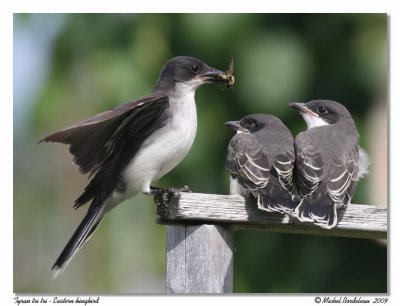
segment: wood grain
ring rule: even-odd
[[[173,226],[167,226],[167,233],[166,274],[166,293],[189,293],[193,294],[208,293],[232,293],[233,287],[233,234],[229,226],[213,225],[175,225]]]
[[[236,227],[234,229],[254,228],[277,232],[307,234],[358,238],[379,239],[386,239],[387,235],[387,209],[378,206],[366,205],[350,204],[345,211],[339,209],[338,216],[339,219],[338,224],[335,228],[328,230],[319,227],[308,223],[303,223],[297,220],[282,214],[265,212],[258,209],[254,199],[246,199],[240,196],[206,194],[196,193],[181,193],[174,194],[168,202],[159,205],[157,210],[159,217],[158,222],[164,224],[177,224],[181,223],[192,224],[217,224],[222,225],[230,224]]]

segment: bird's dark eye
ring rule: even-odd
[[[250,131],[255,128],[256,124],[255,121],[251,120],[252,119],[247,119],[242,122],[242,126],[246,129]]]
[[[198,73],[200,69],[198,65],[193,65],[191,68],[194,73]]]
[[[327,113],[327,109],[324,107],[322,106],[318,108],[318,112],[319,114],[323,114]]]

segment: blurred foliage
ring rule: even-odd
[[[25,122],[14,115],[14,124],[23,126],[23,132],[14,136],[14,292],[76,293],[102,292],[106,293],[163,292],[165,256],[165,227],[156,224],[155,206],[151,198],[139,196],[118,207],[107,217],[91,240],[74,259],[61,278],[52,281],[50,267],[84,214],[84,209],[72,211],[73,202],[88,181],[76,172],[66,146],[34,144],[41,136],[122,103],[141,97],[151,91],[165,62],[173,56],[188,55],[200,58],[211,66],[223,70],[227,69],[230,59],[234,58],[236,84],[232,90],[221,91],[210,85],[197,91],[198,129],[196,141],[187,158],[173,171],[158,182],[159,186],[189,186],[198,192],[228,194],[228,177],[224,169],[226,147],[233,132],[224,126],[224,122],[240,118],[250,113],[263,112],[278,115],[295,134],[305,129],[305,123],[286,103],[293,101],[306,101],[317,98],[336,100],[346,105],[353,114],[361,136],[361,143],[367,150],[375,145],[368,128],[367,115],[377,104],[386,107],[387,67],[387,16],[383,14],[71,14],[67,15],[15,14],[14,24],[24,28],[36,39],[46,35],[46,31],[34,31],[33,21],[44,23],[49,30],[55,17],[66,19],[50,48],[47,76],[38,96],[34,98],[31,106],[25,105],[29,113]],[[252,231],[239,231],[235,236],[234,285],[235,292],[349,292],[382,293],[387,291],[387,247],[374,241],[267,233]],[[370,204],[368,178],[359,183],[353,202]],[[14,90],[19,91],[19,80],[15,80]],[[24,54],[30,58],[31,50],[25,49]]]

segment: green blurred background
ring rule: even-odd
[[[228,194],[228,177],[224,166],[227,145],[233,133],[223,123],[256,112],[272,113],[280,117],[295,134],[305,129],[305,123],[286,103],[293,101],[305,102],[317,98],[337,100],[345,105],[352,113],[361,136],[361,143],[371,156],[370,175],[359,184],[353,202],[380,205],[387,205],[387,14],[14,14],[14,291],[20,293],[164,293],[165,227],[156,223],[156,207],[151,197],[139,196],[126,202],[109,214],[94,236],[77,255],[60,278],[52,279],[51,266],[84,215],[86,207],[74,212],[72,205],[88,181],[78,173],[66,146],[36,143],[42,136],[92,115],[149,93],[157,80],[160,69],[169,58],[179,55],[188,55],[200,58],[213,67],[225,70],[234,57],[236,83],[233,89],[222,91],[213,86],[205,86],[197,91],[198,131],[194,146],[185,160],[156,185],[163,186],[181,186],[186,184],[198,192]],[[387,293],[387,243],[380,241],[272,233],[246,230],[235,233],[234,292],[305,293],[342,292]]]

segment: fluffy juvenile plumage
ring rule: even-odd
[[[337,102],[326,100],[314,100],[307,103],[294,103],[288,104],[297,110],[303,117],[307,124],[308,128],[305,132],[300,133],[295,139],[296,161],[295,181],[298,194],[302,200],[296,209],[296,215],[300,221],[312,222],[324,228],[333,228],[337,223],[337,209],[350,203],[358,180],[367,173],[367,169],[369,164],[367,154],[360,147],[358,142],[359,136],[351,115],[343,105]]]
[[[284,124],[275,116],[263,114],[254,114],[244,117],[239,121],[225,123],[237,131],[237,135],[233,136],[228,146],[227,159],[226,167],[231,177],[231,194],[239,194],[247,197],[250,192],[256,197],[259,209],[292,214],[295,208],[295,204],[292,200],[293,182],[293,172],[295,156],[294,151],[293,138],[290,132]]]

